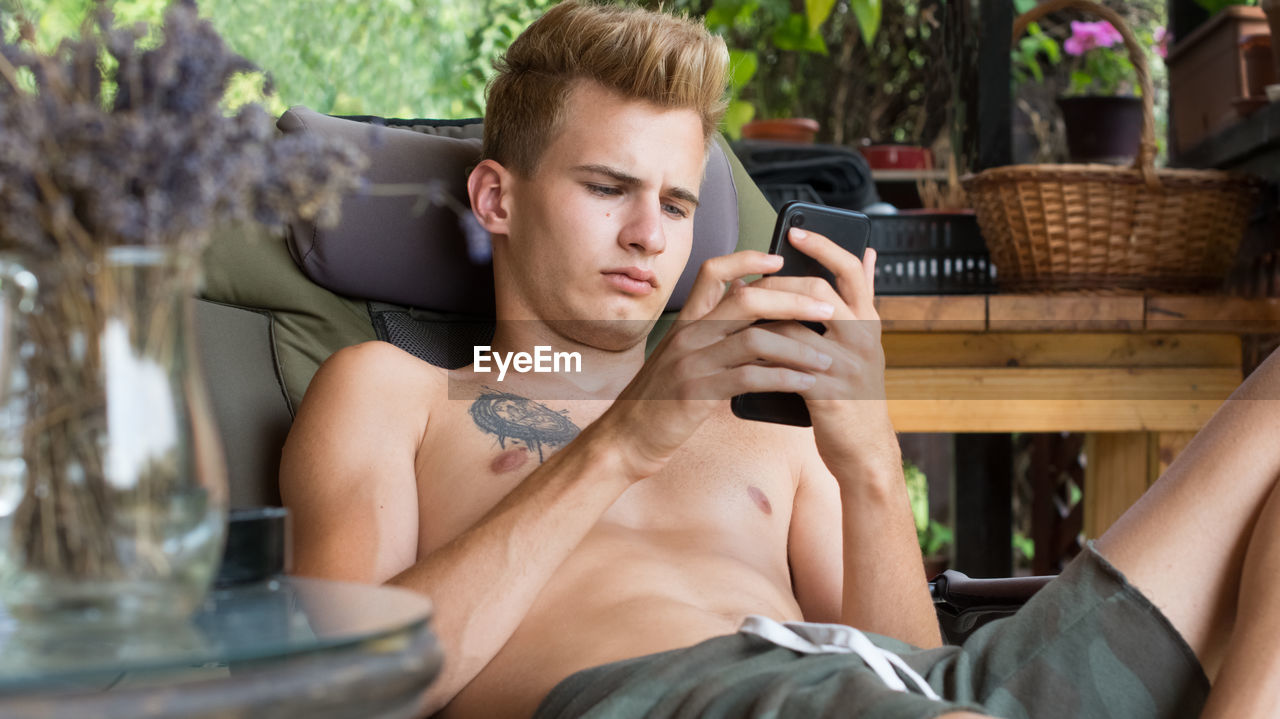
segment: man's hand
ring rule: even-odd
[[[837,310],[830,301],[783,288],[744,284],[743,276],[778,271],[781,257],[748,250],[707,260],[701,267],[688,301],[671,329],[629,385],[596,424],[616,438],[629,477],[634,481],[654,475],[724,400],[745,392],[802,392],[815,386],[815,373],[828,368],[833,359],[803,341],[753,325],[758,320],[828,321]]]
[[[836,287],[821,278],[765,277],[753,283],[753,287],[804,294],[835,308],[823,336],[794,322],[774,323],[770,329],[834,359],[828,368],[814,373],[815,384],[801,390],[812,418],[817,446],[825,464],[840,478],[851,474],[864,475],[869,472],[895,474],[900,464],[899,451],[887,408],[884,375],[885,364],[879,318],[874,306],[873,284],[876,250],[867,248],[863,261],[820,234],[792,228],[789,238],[793,245],[831,270],[836,278]]]

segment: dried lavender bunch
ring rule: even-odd
[[[0,217],[0,250],[17,250],[42,256],[73,250],[82,257],[104,245],[189,243],[194,254],[214,221],[253,219],[277,227],[295,216],[322,224],[334,222],[339,194],[355,186],[366,161],[351,145],[310,135],[278,137],[270,117],[259,105],[248,105],[228,117],[219,105],[232,76],[258,68],[228,48],[208,21],[199,18],[194,0],[175,0],[166,13],[160,45],[144,51],[138,46],[146,27],[114,27],[111,11],[100,1],[78,38],[64,40],[52,54],[35,53],[29,36],[15,44],[0,42]],[[34,80],[34,92],[20,79],[26,70]]]
[[[35,51],[29,24],[18,43],[0,43],[0,250],[12,254],[39,276],[39,301],[7,339],[32,351],[18,351],[23,387],[4,397],[4,411],[22,409],[21,438],[24,493],[12,516],[9,563],[50,580],[87,578],[110,582],[154,578],[186,570],[170,565],[163,528],[169,507],[216,500],[193,486],[183,469],[195,440],[154,450],[127,481],[113,475],[106,450],[123,444],[109,417],[111,362],[134,356],[143,364],[182,372],[189,363],[181,337],[186,314],[180,300],[192,293],[193,272],[210,227],[217,222],[253,220],[277,227],[296,217],[322,224],[335,222],[340,195],[357,184],[366,159],[351,145],[309,133],[281,137],[264,109],[252,104],[227,117],[219,105],[233,75],[256,68],[228,49],[191,0],[177,0],[167,10],[160,44],[145,51],[138,46],[145,27],[116,28],[105,3],[99,4],[79,35],[46,54]],[[164,265],[131,269],[110,265],[108,249],[123,245],[146,245],[166,249]],[[174,421],[174,433],[200,422],[193,414]],[[122,331],[127,348],[113,354],[108,345]],[[130,528],[128,548],[119,541],[120,526]],[[150,426],[125,430],[142,434],[156,429]]]

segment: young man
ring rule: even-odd
[[[472,208],[493,237],[498,322],[494,354],[545,347],[580,353],[583,373],[508,375],[502,384],[472,368],[445,374],[384,343],[369,343],[335,353],[312,382],[285,449],[281,492],[294,513],[296,566],[299,574],[405,586],[431,597],[446,662],[425,709],[449,717],[545,716],[972,716],[967,709],[1009,716],[1190,716],[1198,712],[1209,687],[1200,666],[1223,667],[1207,716],[1265,716],[1280,700],[1280,654],[1271,645],[1280,624],[1280,452],[1258,428],[1280,426],[1280,406],[1270,402],[1229,401],[1139,505],[1021,613],[978,634],[964,647],[940,647],[884,397],[883,359],[872,291],[874,251],[862,263],[822,236],[793,231],[793,243],[835,272],[837,285],[806,279],[742,279],[778,270],[780,259],[749,251],[705,262],[677,324],[646,362],[643,343],[687,261],[708,140],[722,112],[727,52],[698,25],[657,14],[566,3],[550,10],[512,45],[490,89],[484,159],[468,179]],[[814,419],[812,431],[735,419],[726,400],[740,392],[801,392]],[[1235,395],[1239,401],[1280,386],[1280,359],[1272,358]],[[802,620],[843,623],[875,634],[784,625]],[[821,337],[798,322],[825,322]]]

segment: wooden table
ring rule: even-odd
[[[1025,295],[985,295],[981,296],[884,296],[877,298],[886,356],[886,382],[894,428],[901,432],[1007,433],[1064,431],[1089,433],[1084,507],[1085,535],[1096,538],[1145,491],[1245,376],[1242,337],[1280,334],[1280,298],[1260,299],[1195,296],[1138,296],[1100,297]]]

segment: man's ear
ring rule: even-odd
[[[484,159],[472,170],[468,178],[467,187],[473,213],[485,229],[492,235],[509,235],[509,216],[510,192],[514,184],[512,174],[499,163],[491,159]]]

